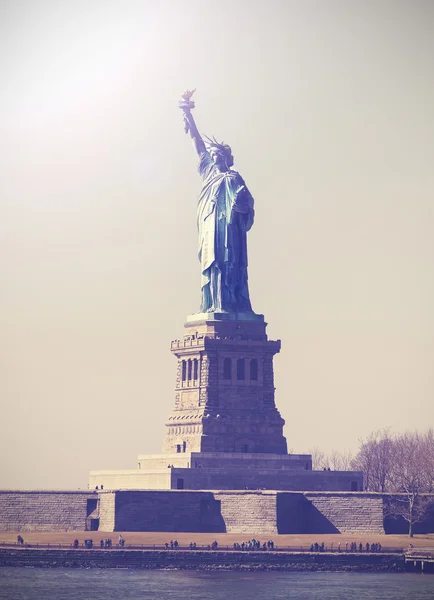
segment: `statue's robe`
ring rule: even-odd
[[[199,258],[201,265],[201,285],[202,293],[201,312],[223,311],[234,312],[252,312],[248,291],[246,234],[252,226],[254,219],[253,199],[242,178],[236,171],[230,170],[223,172],[218,170],[208,152],[203,152],[200,157],[199,172],[203,179],[203,187],[198,200],[197,213],[197,220],[199,236]]]

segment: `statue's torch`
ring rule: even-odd
[[[195,103],[190,99],[195,91],[195,90],[188,90],[183,93],[179,102],[179,108],[183,111],[184,115],[184,127],[185,133],[188,133],[190,126],[187,114],[195,107]]]

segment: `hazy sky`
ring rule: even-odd
[[[232,145],[236,170],[240,170],[256,201],[256,222],[248,236],[250,289],[254,311],[265,314],[270,339],[282,339],[282,350],[275,360],[276,400],[284,419],[288,446],[292,451],[356,449],[359,438],[378,428],[423,428],[434,425],[434,5],[431,0],[222,0],[217,1],[0,0],[0,393],[1,397],[0,488],[86,488],[89,469],[135,468],[137,453],[160,453],[165,421],[173,406],[176,362],[169,350],[171,340],[182,336],[185,317],[199,309],[200,266],[197,260],[196,201],[200,188],[193,148],[184,131],[177,103],[185,88],[197,87],[195,116],[200,130]]]

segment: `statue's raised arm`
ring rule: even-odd
[[[195,107],[195,103],[191,98],[196,89],[192,90],[188,90],[183,93],[179,102],[179,106],[183,112],[184,126],[185,133],[189,132],[194,144],[196,150],[199,156],[206,151],[205,143],[199,133],[191,111]]]

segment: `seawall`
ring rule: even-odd
[[[192,570],[235,570],[258,571],[270,570],[283,571],[331,571],[364,572],[402,572],[405,566],[403,554],[394,553],[368,554],[332,553],[301,553],[273,552],[201,551],[103,550],[91,549],[63,550],[25,549],[0,549],[0,566],[55,568],[129,568],[149,570],[159,569]]]

